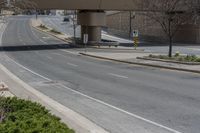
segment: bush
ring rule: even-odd
[[[44,29],[49,29],[44,25],[42,24],[38,27]]]
[[[1,98],[0,107],[0,109],[6,110],[5,114],[5,118],[3,120],[0,124],[0,133],[74,133],[74,131],[70,129],[63,123],[61,123],[59,118],[55,116],[50,114],[48,110],[44,109],[46,108],[37,103],[33,103],[33,102],[20,99],[19,99],[15,97],[13,98]]]
[[[61,34],[62,33],[54,29],[50,30],[50,31],[57,34]]]
[[[180,55],[180,52],[177,51],[174,56],[177,57],[181,56]]]
[[[150,54],[149,57],[152,58],[164,59],[171,60],[179,61],[186,62],[200,62],[200,57],[198,57],[195,55],[189,55],[185,56],[179,55],[179,52],[177,52],[173,57],[169,57],[166,55],[154,55]]]

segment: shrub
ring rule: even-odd
[[[61,34],[62,33],[54,29],[50,30],[50,31],[57,34]]]
[[[180,55],[180,52],[178,51],[177,51],[174,56],[177,57],[181,56]]]
[[[44,108],[44,107],[37,103],[33,103],[33,102],[20,99],[19,99],[15,97],[13,98],[1,98],[0,107],[2,109],[6,109],[5,118],[0,124],[0,133],[74,133],[74,131],[68,128],[64,123],[60,122],[59,118],[55,116],[50,114],[49,111]]]
[[[42,24],[38,27],[44,29],[49,29],[44,25]]]

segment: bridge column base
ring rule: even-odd
[[[101,41],[101,28],[106,25],[105,16],[106,18],[105,12],[103,11],[91,11],[81,10],[80,12],[79,10],[78,17],[78,24],[81,25],[81,38],[83,42],[83,38],[84,34],[88,34],[88,43],[91,44],[95,44]]]

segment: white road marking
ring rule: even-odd
[[[68,62],[67,64],[73,66],[74,67],[78,67],[78,65]]]
[[[181,132],[176,130],[165,126],[160,124],[147,119],[137,115],[124,110],[110,104],[106,103],[102,101],[89,96],[82,93],[78,91],[72,89],[68,87],[61,84],[61,86],[62,86],[67,89],[71,91],[87,98],[97,102],[104,105],[119,111],[126,114],[138,119],[144,121],[153,125],[164,129],[173,133],[183,133]]]
[[[62,54],[56,53],[50,53],[52,54],[60,56],[64,56]]]
[[[66,50],[62,50],[61,48],[61,51],[72,54],[77,55],[78,55],[78,52],[74,52]]]
[[[109,73],[107,74],[115,77],[127,79],[129,77],[121,75],[112,73]]]
[[[78,91],[72,89],[68,87],[61,84],[60,85],[69,90],[80,95],[92,100],[97,102],[98,103],[102,104],[111,108],[119,111],[126,114],[138,119],[146,122],[153,125],[164,129],[173,133],[182,133],[178,131],[173,129],[160,124],[144,118],[135,114],[129,112],[114,106],[110,104],[106,103],[102,101],[89,96],[82,93]],[[9,59],[21,67],[30,72],[49,81],[53,81],[52,80],[35,72],[20,64],[15,61],[9,57],[7,56]]]
[[[18,39],[22,42],[24,41],[20,38]]]
[[[13,59],[11,58],[7,55],[4,56],[6,56],[13,62],[24,69],[36,75],[49,81],[53,81],[52,80],[37,73],[24,66],[17,62]]]
[[[47,56],[46,56],[44,56],[51,60],[54,58]]]
[[[32,28],[30,28],[32,33],[35,37],[36,38],[41,42],[45,44],[46,44],[48,43],[44,41],[38,37],[35,33]]]
[[[41,37],[44,39],[49,39],[51,37]]]
[[[25,44],[27,43],[23,42],[22,41],[23,45],[27,45]]]

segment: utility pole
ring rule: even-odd
[[[76,17],[76,11],[74,11],[73,18],[73,24],[74,36],[74,43],[76,43],[76,25],[75,21]]]
[[[135,12],[129,11],[129,37],[131,40],[132,36],[132,21],[135,17]]]

